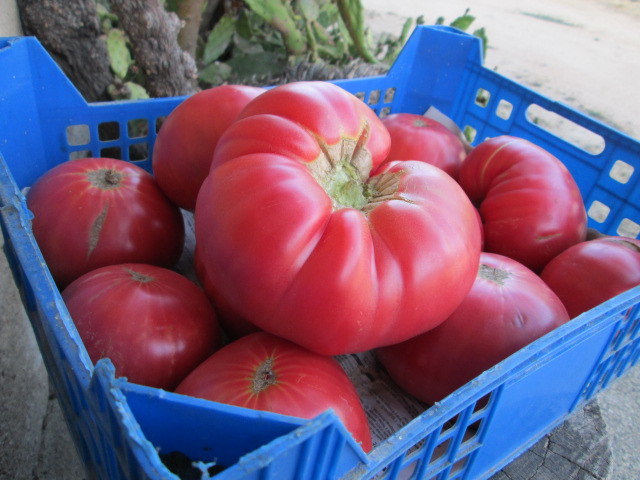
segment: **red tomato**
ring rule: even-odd
[[[640,240],[630,238],[609,236],[583,242],[570,247],[551,260],[540,274],[542,278],[562,300],[572,318],[640,284]]]
[[[310,419],[329,409],[333,410],[366,453],[373,447],[367,418],[355,388],[342,368],[334,358],[313,353],[293,343],[264,332],[259,332],[244,337],[226,345],[207,359],[182,381],[176,389],[177,393],[242,407]]]
[[[159,388],[172,389],[190,372],[216,350],[220,341],[220,334],[214,309],[204,292],[192,282],[176,272],[156,266],[140,264],[122,264],[103,267],[86,274],[74,281],[62,292],[62,296],[92,361],[96,362],[99,358],[109,357],[115,366],[117,375],[126,377],[132,382]]]
[[[587,216],[579,189],[567,168],[555,157],[543,149],[524,139],[508,136],[499,136],[483,142],[472,150],[463,163],[459,175],[459,182],[474,203],[478,205],[484,226],[484,247],[486,251],[497,253],[513,258],[539,273],[546,263],[566,248],[585,239],[587,231]]]
[[[188,210],[194,209],[199,188],[208,173],[215,147],[220,136],[235,119],[243,107],[251,100],[265,90],[261,88],[241,85],[221,85],[197,93],[189,97],[176,107],[166,119],[158,133],[154,146],[152,163],[153,171],[158,183],[167,196],[176,204]]]
[[[196,244],[194,256],[194,266],[198,280],[211,299],[215,307],[218,320],[224,332],[229,339],[234,340],[247,335],[261,330],[256,326],[240,316],[228,305],[223,297],[218,294],[208,277],[207,272],[202,266],[198,249],[198,245]]]
[[[456,179],[462,162],[466,156],[466,152],[464,146],[458,137],[450,130],[438,121],[418,114],[398,113],[383,118],[383,122],[390,134],[391,140],[391,149],[386,161],[399,160],[420,160],[440,168]]]
[[[195,227],[200,267],[206,272],[210,292],[221,297],[236,314],[263,330],[295,342],[315,352],[331,355],[357,352],[400,341],[427,330],[444,320],[464,298],[476,275],[480,249],[480,230],[473,205],[456,182],[440,169],[419,161],[389,162],[372,178],[369,173],[384,160],[389,144],[388,133],[373,111],[357,98],[332,84],[321,82],[299,82],[276,87],[253,100],[220,139],[210,174],[201,189],[195,211]]]
[[[151,175],[136,165],[124,161],[107,158],[87,158],[65,162],[48,171],[34,183],[27,196],[27,205],[34,215],[32,223],[33,233],[53,277],[60,288],[87,272],[106,265],[130,262],[154,264],[165,267],[173,267],[180,257],[184,243],[184,222],[179,209],[162,192]]]
[[[546,284],[533,272],[514,260],[497,254],[483,253],[477,278],[469,294],[455,312],[442,324],[430,331],[402,343],[377,350],[378,358],[398,385],[416,398],[428,403],[439,401],[483,372],[538,338],[568,321],[569,317],[562,303]]]

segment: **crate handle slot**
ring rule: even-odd
[[[537,104],[533,103],[526,108],[525,115],[526,119],[535,126],[594,156],[603,152],[606,146],[604,138],[600,135],[592,131],[557,113],[547,109]]]

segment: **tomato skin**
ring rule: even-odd
[[[265,113],[281,117],[299,125],[319,138],[327,145],[333,145],[344,137],[361,139],[365,123],[368,129],[365,142],[366,148],[372,155],[372,169],[377,167],[386,157],[389,151],[389,133],[372,109],[352,95],[330,83],[319,81],[309,82],[294,82],[269,90],[267,95],[263,95],[248,104],[239,115],[238,120]]]
[[[296,86],[290,100],[278,87],[254,99],[220,140],[210,174],[200,190],[195,212],[195,228],[199,260],[208,280],[209,292],[224,299],[224,304],[253,325],[322,354],[333,355],[358,352],[407,339],[442,322],[462,300],[475,279],[480,251],[480,230],[473,206],[458,184],[439,168],[418,161],[388,162],[372,177],[368,175],[383,161],[388,149],[388,136],[381,123],[362,102],[332,84],[320,83],[318,92],[313,85]],[[371,195],[362,206],[340,204],[316,173],[331,171],[329,165],[343,162],[351,146],[357,153],[345,170],[358,167],[363,190]],[[319,163],[334,152],[340,155],[319,167]],[[272,94],[278,99],[272,111]]]
[[[242,108],[254,98],[266,90],[262,88],[242,85],[221,85],[192,94],[176,107],[166,119],[158,133],[153,151],[152,166],[157,182],[168,197],[180,207],[193,211],[200,186],[208,174],[214,151],[218,141],[228,126],[235,120]]]
[[[480,374],[533,341],[568,321],[569,317],[561,301],[535,273],[514,260],[497,254],[481,253],[481,264],[476,281],[468,295],[456,311],[440,325],[432,330],[401,343],[376,350],[378,358],[398,385],[416,398],[428,403],[439,401]],[[493,268],[507,273],[502,285],[491,279]]]
[[[214,309],[204,292],[192,282],[176,272],[160,267],[142,264],[121,264],[99,268],[78,278],[63,290],[62,297],[93,362],[108,356],[115,366],[117,375],[127,377],[130,382],[171,390],[191,371],[219,347],[221,337]]]
[[[391,148],[386,161],[399,160],[417,160],[429,163],[442,169],[456,180],[462,162],[466,156],[466,152],[464,146],[458,137],[440,122],[422,115],[406,113],[399,113],[386,116],[382,120],[391,137]]]
[[[561,253],[549,262],[540,275],[563,302],[572,318],[640,284],[640,240],[625,237],[605,236],[574,245]]]
[[[208,276],[207,271],[202,264],[201,257],[199,253],[198,244],[196,244],[194,255],[194,267],[198,281],[211,300],[215,308],[217,317],[221,327],[225,334],[230,340],[234,340],[252,333],[262,331],[258,327],[248,321],[236,313],[226,302],[225,298],[218,293]]]
[[[174,391],[177,393],[242,407],[310,419],[332,408],[348,429],[366,453],[372,449],[372,443],[368,420],[354,386],[340,365],[334,358],[313,353],[295,344],[265,332],[257,332],[228,344],[212,355],[187,376]],[[254,383],[268,377],[269,384],[258,386]]]
[[[485,250],[514,258],[539,274],[546,263],[566,248],[585,239],[587,232],[587,216],[579,189],[567,168],[555,156],[526,140],[510,136],[500,136],[482,142],[469,153],[461,167],[458,181],[474,203],[478,206],[483,221]]]
[[[106,265],[132,262],[153,264],[165,267],[173,267],[179,259],[184,245],[185,229],[181,212],[162,192],[151,175],[136,165],[120,160],[105,158],[85,158],[63,163],[48,171],[35,182],[27,194],[27,205],[34,215],[32,223],[33,232],[53,277],[61,289],[84,273]],[[94,180],[96,175],[102,176],[107,171],[107,185],[103,188],[96,187]]]

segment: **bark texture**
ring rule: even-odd
[[[197,68],[194,59],[186,52],[181,49],[178,43],[178,35],[181,28],[181,22],[177,15],[166,11],[160,0],[111,0],[112,8],[119,20],[122,28],[130,39],[133,58],[146,77],[146,89],[152,97],[178,96],[194,93],[196,89]]]
[[[106,87],[113,82],[105,39],[101,31],[94,0],[18,0],[17,3],[24,34],[36,37],[88,102],[110,100]]]

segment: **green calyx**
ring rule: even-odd
[[[365,209],[372,196],[372,191],[368,183],[370,172],[372,168],[372,161],[371,154],[365,146],[369,135],[369,125],[365,123],[356,138],[344,136],[338,143],[329,145],[318,139],[321,153],[317,159],[308,165],[309,171],[330,197],[332,201],[334,210],[345,208]]]
[[[308,168],[311,174],[332,200],[333,211],[345,208],[352,208],[360,210],[367,215],[378,206],[387,201],[394,200],[411,201],[398,193],[399,183],[403,175],[403,171],[388,172],[373,176],[369,176],[373,167],[371,154],[365,146],[369,133],[369,127],[366,123],[357,137],[343,137],[340,142],[332,145],[319,141],[321,153],[314,161],[308,164]]]
[[[371,197],[371,193],[367,183],[363,182],[360,174],[354,165],[347,160],[344,160],[334,166],[322,182],[322,186],[332,199],[335,207],[339,208],[352,207],[350,208],[362,209],[368,204]]]

